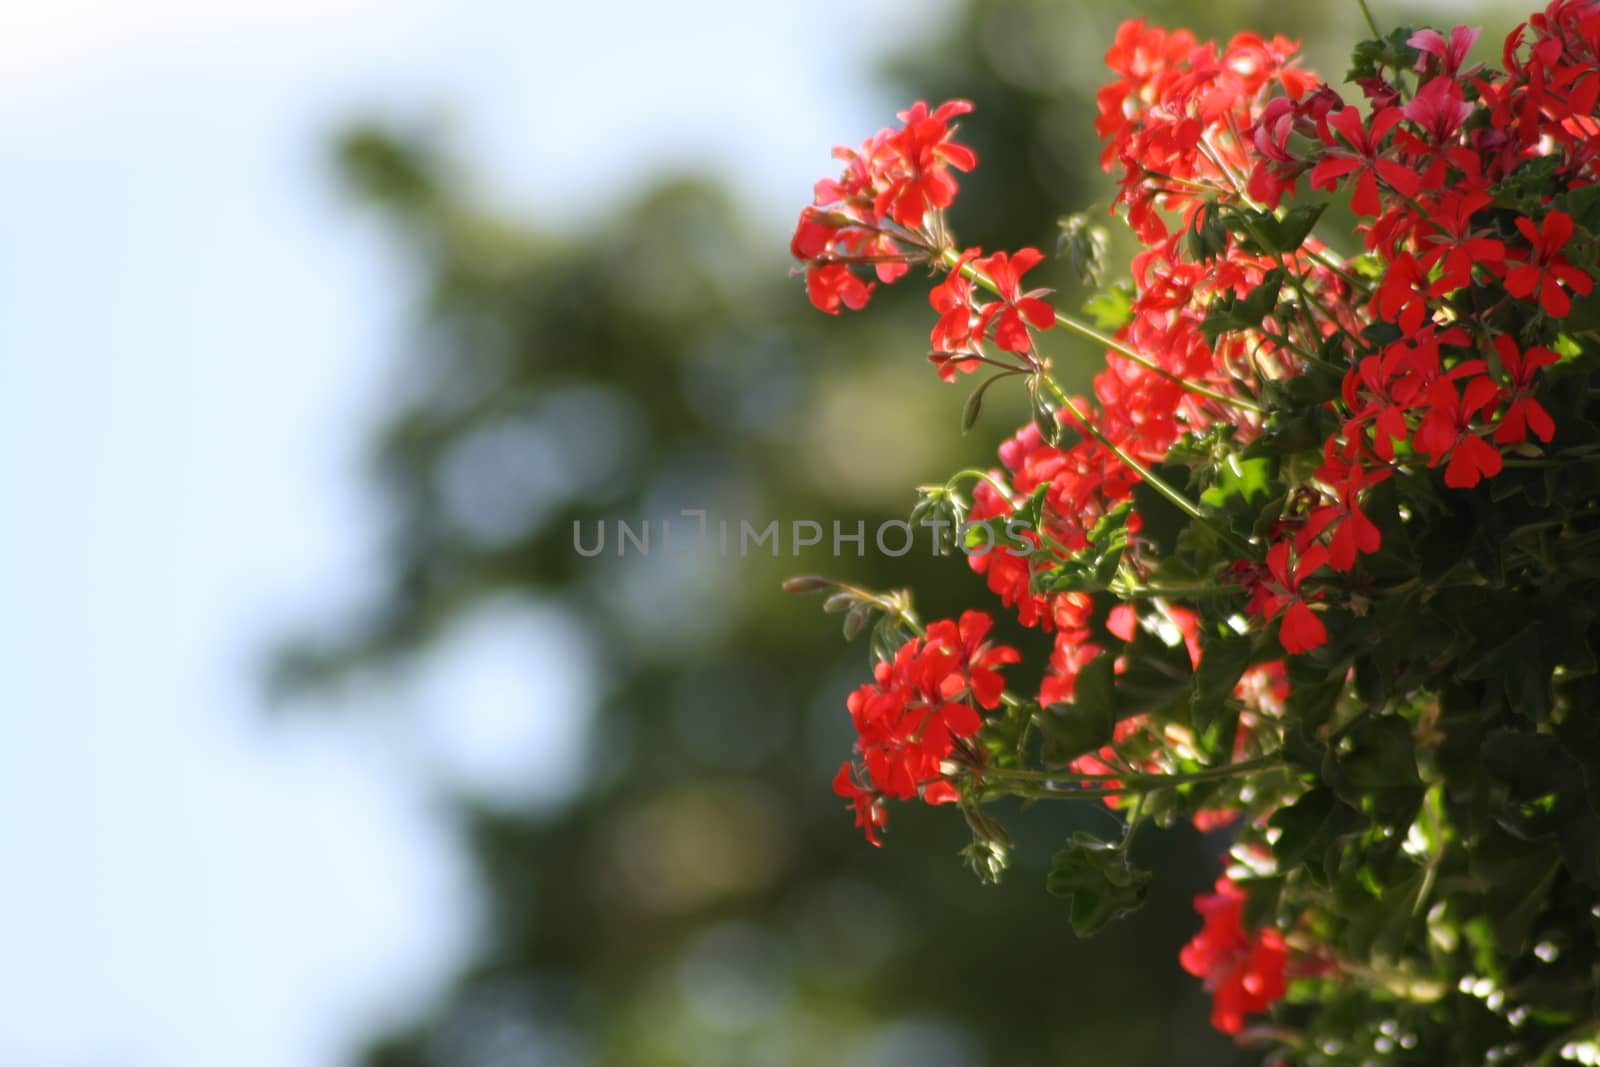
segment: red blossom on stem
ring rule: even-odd
[[[1419,265],[1427,271],[1442,267],[1439,279],[1430,289],[1437,293],[1447,293],[1472,284],[1474,267],[1481,267],[1493,274],[1502,273],[1506,251],[1504,242],[1484,235],[1473,225],[1473,216],[1493,202],[1492,196],[1482,191],[1446,191],[1430,207],[1428,216],[1432,223],[1417,239],[1422,251],[1418,259]]]
[[[1051,290],[1045,289],[1021,291],[1021,277],[1044,259],[1044,255],[1035,248],[1024,248],[1012,254],[1001,251],[975,261],[975,265],[994,283],[1000,299],[985,306],[980,312],[978,328],[980,334],[987,335],[992,328],[996,346],[1009,351],[1025,355],[1033,343],[1027,328],[1047,329],[1055,324],[1054,311],[1042,297]]]
[[[1295,539],[1296,549],[1304,553],[1319,536],[1332,529],[1328,544],[1328,563],[1335,571],[1348,572],[1354,567],[1358,554],[1372,554],[1381,547],[1381,535],[1377,526],[1360,510],[1359,497],[1365,490],[1387,479],[1393,472],[1386,467],[1368,467],[1362,460],[1359,440],[1339,448],[1335,440],[1331,439],[1325,444],[1323,465],[1316,470],[1316,478],[1333,490],[1334,500],[1312,509]]]
[[[1309,605],[1308,599],[1302,592],[1303,583],[1329,560],[1329,550],[1320,543],[1307,545],[1303,551],[1293,552],[1291,541],[1281,540],[1271,545],[1267,552],[1264,565],[1243,561],[1235,565],[1235,575],[1249,593],[1248,609],[1264,622],[1282,616],[1279,634],[1280,644],[1290,655],[1302,653],[1327,643],[1326,627]]]
[[[1508,254],[1510,259],[1523,263],[1507,273],[1504,284],[1507,292],[1520,299],[1535,298],[1543,311],[1553,318],[1563,318],[1570,313],[1572,305],[1568,290],[1581,296],[1588,296],[1594,290],[1591,275],[1572,264],[1562,253],[1574,234],[1574,223],[1570,215],[1561,211],[1550,211],[1539,226],[1527,218],[1516,218],[1516,227],[1529,243],[1528,249],[1513,248]]]
[[[950,169],[969,170],[976,165],[976,154],[950,139],[954,132],[949,120],[972,110],[969,102],[954,100],[930,111],[923,101],[900,113],[902,128],[880,130],[856,149],[837,147],[834,154],[846,164],[839,178],[816,182],[813,204],[802,210],[791,243],[791,253],[805,264],[808,295],[819,309],[834,315],[843,307],[859,311],[869,299],[873,286],[856,276],[852,267],[870,268],[880,282],[891,283],[905,275],[912,263],[926,261],[937,247],[940,225],[928,223],[928,214],[949,206],[958,190]]]
[[[951,358],[967,352],[974,335],[974,282],[964,274],[964,267],[982,253],[981,249],[973,248],[963,252],[944,280],[930,290],[929,303],[940,316],[930,334],[933,361],[938,365],[940,377],[946,381],[952,381],[957,370],[970,374],[976,368],[976,358]]]
[[[906,800],[919,797],[931,805],[956,801],[956,789],[945,779],[942,764],[962,740],[972,737],[983,724],[976,706],[991,710],[1000,703],[1002,683],[996,669],[1021,659],[1015,649],[986,641],[993,620],[985,613],[967,610],[958,621],[944,620],[930,624],[924,636],[902,645],[892,660],[877,663],[873,680],[854,691],[846,703],[856,731],[861,770],[847,764],[835,778],[834,791],[852,801],[858,822],[872,842],[888,817],[877,807],[884,798]]]
[[[888,815],[883,795],[868,784],[862,784],[855,769],[848,761],[840,767],[833,781],[833,790],[835,794],[851,801],[857,827],[862,829],[868,842],[875,847],[881,847],[882,841],[878,832],[887,826]]]
[[[1242,921],[1245,893],[1225,875],[1217,881],[1214,893],[1197,896],[1193,904],[1204,920],[1203,928],[1180,950],[1179,962],[1187,972],[1203,980],[1214,1001],[1210,1022],[1219,1030],[1232,1035],[1241,1032],[1248,1016],[1265,1012],[1285,996],[1288,948],[1281,934],[1273,928],[1246,930]]]
[[[1054,635],[1034,706],[1004,696],[1000,669],[1020,661],[1016,649],[990,643],[991,616],[974,611],[933,623],[887,658],[847,702],[858,742],[833,782],[869,841],[879,845],[890,799],[962,804],[982,843],[994,844],[975,807],[993,792],[1098,794],[1112,808],[1162,774],[1202,830],[1250,816],[1243,844],[1267,856],[1267,819],[1286,798],[1210,765],[1186,781],[1195,762],[1216,764],[1215,734],[1158,710],[1120,717],[1106,746],[1028,771],[1028,741],[974,744],[988,711],[1007,701],[1006,725],[1083,712],[1078,681],[1092,664],[1130,682],[1151,634],[1187,649],[1192,670],[1240,621],[1200,608],[1220,575],[1178,571],[1172,586],[1131,498],[1142,479],[1176,506],[1257,441],[1297,454],[1271,466],[1277,494],[1247,536],[1223,520],[1209,495],[1182,509],[1226,547],[1220,578],[1243,586],[1248,622],[1294,657],[1322,647],[1385,569],[1360,567],[1406,517],[1393,498],[1437,477],[1447,490],[1472,489],[1504,468],[1501,448],[1553,441],[1557,426],[1537,397],[1540,370],[1560,361],[1547,345],[1593,284],[1593,239],[1562,206],[1589,220],[1585,189],[1600,182],[1600,0],[1557,0],[1506,39],[1504,73],[1466,66],[1476,29],[1414,32],[1416,87],[1386,58],[1359,84],[1369,104],[1359,109],[1294,65],[1295,42],[1243,33],[1222,45],[1128,21],[1105,58],[1116,78],[1095,97],[1106,170],[1119,172],[1116,204],[1143,245],[1132,263],[1133,296],[1088,395],[1068,398],[1050,381],[1031,332],[1059,325],[1106,344],[1104,333],[1054,311],[1043,289],[1023,290],[1023,276],[1045,258],[1035,249],[957,255],[941,215],[977,158],[951,138],[965,101],[902,111],[902,125],[839,153],[845,172],[819,184],[790,244],[820,309],[857,308],[916,263],[947,272],[930,291],[932,359],[946,381],[984,361],[1031,373],[1036,419],[999,448],[1001,467],[973,485],[970,507],[958,498],[962,475],[945,488],[970,524],[1006,519],[1026,507],[1035,527],[966,559],[1021,624]],[[1277,928],[1245,929],[1243,889],[1225,877],[1195,902],[1205,922],[1179,959],[1213,994],[1213,1025],[1234,1034],[1285,995],[1290,950]],[[1287,661],[1248,665],[1234,688],[1232,760],[1270,759],[1289,688]],[[1258,232],[1307,221],[1279,209],[1308,173],[1311,188],[1349,194],[1367,256],[1345,262],[1306,229],[1280,251]],[[1332,958],[1297,939],[1298,975],[1327,973]],[[1188,487],[1165,477],[1164,460],[1196,472]],[[964,795],[953,775],[983,766]],[[1323,384],[1343,374],[1341,391],[1330,399]],[[991,359],[988,343],[1023,360]],[[1323,425],[1301,445],[1302,427]]]
[[[970,171],[977,165],[977,156],[971,149],[950,140],[954,132],[949,123],[952,118],[972,112],[972,103],[955,99],[940,105],[930,113],[926,104],[920,101],[898,115],[905,127],[890,137],[888,142],[896,157],[893,167],[885,167],[885,186],[874,199],[874,213],[881,218],[891,218],[903,226],[914,228],[921,226],[928,210],[946,208],[953,202],[958,186],[949,170]]]
[[[1445,484],[1452,488],[1473,488],[1481,479],[1499,474],[1503,465],[1501,453],[1472,428],[1475,416],[1493,407],[1501,393],[1493,380],[1481,374],[1467,381],[1464,389],[1459,390],[1453,380],[1441,379],[1432,384],[1427,397],[1430,407],[1416,434],[1417,449],[1430,456],[1430,466],[1435,467],[1448,459],[1444,477]]]
[[[1537,345],[1522,350],[1513,336],[1501,334],[1495,337],[1493,342],[1501,364],[1510,379],[1511,387],[1507,409],[1502,413],[1494,434],[1494,440],[1501,444],[1514,444],[1524,442],[1530,432],[1541,441],[1549,443],[1555,432],[1553,419],[1533,395],[1535,377],[1539,368],[1557,363],[1560,358],[1549,349]]]
[[[830,314],[838,314],[841,306],[860,311],[867,303],[874,285],[863,280],[842,263],[829,263],[815,266],[808,270],[806,276],[808,297],[818,309]]]
[[[1383,108],[1374,113],[1369,123],[1363,122],[1359,111],[1350,106],[1328,115],[1324,140],[1327,147],[1322,160],[1312,170],[1310,180],[1313,188],[1332,190],[1340,180],[1351,174],[1357,175],[1351,206],[1356,215],[1377,216],[1381,210],[1378,182],[1380,178],[1391,187],[1408,196],[1414,196],[1420,188],[1419,176],[1404,164],[1388,156],[1382,146],[1383,139],[1405,116],[1399,108]],[[1333,136],[1335,132],[1343,139],[1343,144]]]
[[[1417,31],[1406,42],[1421,52],[1415,69],[1422,71],[1435,68],[1438,75],[1451,79],[1470,77],[1478,68],[1462,70],[1467,56],[1480,33],[1478,28],[1457,25],[1451,29],[1448,42],[1437,30],[1425,29]]]

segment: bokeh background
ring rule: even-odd
[[[963,136],[982,156],[953,213],[962,239],[991,248],[1050,243],[1061,212],[1106,206],[1089,101],[1115,24],[1131,13],[1221,36],[1246,28],[1303,37],[1312,65],[1337,81],[1361,19],[1351,4],[935,0],[566,4],[357,0],[0,2],[0,487],[0,1067],[950,1066],[1254,1063],[1206,1027],[1207,997],[1175,963],[1222,842],[1175,830],[1139,840],[1159,878],[1145,914],[1081,943],[1041,881],[1053,841],[1111,822],[1094,804],[1010,813],[1020,855],[1004,886],[983,888],[955,858],[967,834],[952,812],[897,808],[887,848],[867,848],[827,786],[850,741],[842,701],[867,664],[815,605],[778,592],[785,575],[823,570],[883,587],[912,586],[929,616],[989,600],[960,561],[807,552],[782,558],[578,557],[571,526],[709,510],[713,518],[876,522],[906,516],[915,485],[988,460],[1023,411],[995,396],[970,435],[957,432],[963,392],[939,384],[922,356],[929,315],[916,279],[878,294],[870,314],[831,321],[809,309],[787,258],[787,231],[835,143],[856,143],[914,98],[975,100]],[[1444,4],[1409,12],[1378,0],[1380,22],[1472,20],[1497,41],[1515,12]],[[1086,376],[1096,354],[1062,343],[1054,355]],[[1065,301],[1085,295],[1051,265]]]

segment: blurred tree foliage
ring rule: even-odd
[[[832,623],[777,590],[783,576],[820,570],[882,588],[913,586],[929,618],[988,598],[961,561],[933,559],[924,539],[910,556],[831,559],[827,544],[783,558],[614,555],[585,559],[573,549],[573,522],[674,518],[682,508],[707,507],[713,520],[878,522],[907,516],[914,485],[989,459],[1024,411],[995,402],[966,439],[956,432],[963,395],[940,384],[914,346],[930,317],[915,279],[878,295],[872,317],[824,322],[787,274],[785,219],[749,224],[725,191],[698,177],[665,179],[579,237],[496,214],[430,139],[369,125],[349,130],[337,148],[341,172],[358,199],[381,210],[419,268],[424,294],[398,402],[374,443],[388,526],[377,604],[345,626],[297,642],[278,656],[273,681],[282,694],[316,693],[346,677],[399,668],[488,604],[522,602],[557,611],[592,647],[598,697],[581,790],[566,804],[522,810],[466,792],[448,797],[480,876],[487,920],[477,956],[427,1014],[375,1040],[363,1056],[369,1067],[615,1064],[642,1067],[1248,1063],[1256,1059],[1208,1029],[1205,996],[1175,961],[1195,922],[1189,900],[1219,873],[1216,847],[1187,831],[1147,835],[1140,856],[1158,869],[1157,897],[1139,919],[1088,942],[1074,941],[1062,903],[1043,892],[1043,860],[1072,830],[1107,820],[1095,806],[1018,815],[1019,861],[1000,888],[984,888],[956,860],[966,832],[948,812],[899,808],[886,849],[868,849],[827,786],[850,741],[842,698],[867,672],[864,647],[843,645]],[[1359,33],[1356,7],[1255,2],[1103,4],[1054,0],[968,0],[936,41],[888,68],[905,99],[968,96],[979,109],[962,134],[983,159],[956,205],[957,232],[990,248],[1049,243],[1058,215],[1107,201],[1089,103],[1115,23],[1133,13],[1216,37],[1247,29],[1301,36],[1326,77]],[[1089,367],[1097,353],[1063,344],[1055,358]],[[1072,297],[1067,270],[1050,279]],[[833,165],[818,144],[818,176]],[[577,714],[557,705],[527,714]]]

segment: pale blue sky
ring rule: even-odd
[[[551,718],[550,707],[585,704],[585,679],[548,666],[586,653],[547,617],[493,608],[453,637],[404,693],[370,693],[355,716],[269,721],[254,690],[263,647],[289,627],[369,589],[376,520],[360,469],[362,437],[379,413],[408,310],[409,280],[373,227],[334,194],[322,158],[325,135],[349,114],[446,115],[466,155],[485,163],[495,197],[572,227],[665,164],[721,170],[781,229],[827,169],[829,146],[870,133],[899,105],[870,84],[867,60],[938,6],[912,0],[583,4],[350,0],[0,1],[0,398],[0,477],[7,521],[0,530],[0,1057],[5,1067],[325,1067],[375,1025],[426,999],[471,945],[475,920],[470,874],[429,804],[428,783],[444,779],[491,794],[557,803],[567,787],[534,753],[571,753],[581,742],[581,722]]]

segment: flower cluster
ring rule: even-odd
[[[873,844],[881,844],[877,832],[887,821],[882,799],[923,799],[928,805],[955,802],[958,793],[944,777],[943,765],[960,743],[976,734],[983,723],[978,708],[993,709],[999,705],[1004,684],[996,669],[1021,660],[1016,649],[986,641],[993,619],[979,611],[966,611],[958,621],[942,620],[928,625],[925,636],[907,641],[891,659],[877,663],[873,682],[861,686],[849,698],[848,707],[857,735],[856,751],[860,764],[844,763],[835,778],[834,791],[852,802],[857,821]]]
[[[951,171],[970,171],[978,161],[971,149],[952,140],[951,120],[972,110],[970,102],[955,100],[930,111],[922,101],[900,114],[901,128],[881,130],[856,149],[839,147],[834,154],[846,163],[841,177],[817,182],[813,204],[802,211],[791,242],[791,254],[804,262],[808,295],[817,308],[836,315],[842,306],[857,311],[866,306],[875,283],[862,278],[853,267],[869,267],[886,285],[905,275],[911,263],[927,258],[929,248],[936,247],[937,213],[951,204],[959,187]]]
[[[1442,468],[1446,487],[1469,488],[1502,472],[1504,450],[1553,437],[1554,423],[1536,397],[1536,372],[1558,359],[1546,346],[1525,346],[1487,311],[1498,301],[1559,320],[1593,289],[1591,274],[1565,256],[1576,229],[1568,212],[1544,208],[1536,218],[1501,209],[1504,183],[1534,158],[1563,185],[1594,180],[1594,151],[1582,134],[1595,103],[1593,12],[1567,2],[1532,21],[1537,38],[1526,61],[1515,61],[1522,29],[1507,40],[1508,78],[1498,80],[1464,62],[1477,31],[1457,26],[1448,39],[1425,29],[1408,38],[1416,57],[1413,71],[1372,70],[1360,83],[1370,105],[1365,113],[1291,66],[1293,43],[1241,35],[1222,50],[1136,23],[1125,25],[1107,59],[1121,78],[1101,92],[1099,128],[1108,141],[1105,163],[1119,165],[1128,220],[1150,248],[1134,262],[1139,295],[1126,335],[1143,351],[1166,352],[1187,343],[1198,357],[1189,372],[1204,375],[1239,363],[1228,342],[1249,344],[1257,380],[1345,365],[1335,406],[1341,426],[1325,440],[1307,514],[1278,524],[1263,561],[1236,568],[1258,619],[1281,619],[1284,651],[1303,653],[1328,639],[1316,612],[1318,571],[1346,572],[1383,545],[1380,529],[1361,509],[1369,490],[1414,462]],[[1367,255],[1361,263],[1341,264],[1309,232],[1283,233],[1293,218],[1261,211],[1294,197],[1302,174],[1313,190],[1349,191]],[[1289,286],[1293,304],[1256,302],[1248,314],[1220,322],[1217,294],[1234,293],[1223,312]],[[1239,440],[1258,431],[1249,417],[1230,418]],[[1186,248],[1164,220],[1172,214],[1183,219]],[[1408,99],[1396,85],[1404,73],[1419,81]],[[1218,348],[1195,339],[1210,321]],[[1169,280],[1193,278],[1205,279],[1174,291]],[[1190,410],[1187,428],[1206,425]]]
[[[1103,167],[1117,178],[1115,206],[1138,241],[1126,286],[1103,296],[1091,326],[1025,276],[1049,269],[1037,248],[985,252],[956,242],[943,217],[975,156],[950,138],[967,102],[915,106],[844,159],[844,175],[821,183],[793,238],[813,303],[826,312],[865,306],[872,289],[922,263],[932,270],[930,357],[944,381],[984,371],[967,411],[998,381],[1022,379],[1034,417],[999,447],[999,464],[926,489],[920,508],[941,508],[957,527],[1005,526],[1019,550],[967,554],[1015,626],[1048,635],[1049,654],[1009,692],[995,670],[1022,657],[988,639],[993,620],[977,610],[921,628],[902,596],[875,599],[874,680],[849,697],[857,749],[834,783],[875,845],[891,798],[962,807],[982,872],[1000,867],[1009,841],[983,807],[995,798],[1097,798],[1129,819],[1122,843],[1075,836],[1051,866],[1050,889],[1069,898],[1080,933],[1139,906],[1149,874],[1132,867],[1126,842],[1145,820],[1229,830],[1238,874],[1195,902],[1205,924],[1179,958],[1213,993],[1215,1027],[1236,1034],[1299,981],[1366,982],[1425,1006],[1446,998],[1467,966],[1523,979],[1535,934],[1600,890],[1600,804],[1581,769],[1600,761],[1600,737],[1582,712],[1593,703],[1600,536],[1600,412],[1594,413],[1600,259],[1600,0],[1556,0],[1506,37],[1499,71],[1469,61],[1477,30],[1402,30],[1356,48],[1353,102],[1296,64],[1296,42],[1241,33],[1222,46],[1131,20],[1106,55],[1113,77],[1096,98]],[[1059,328],[1106,351],[1086,396],[1070,395],[1054,381],[1039,335]],[[1525,1019],[1491,1005],[1505,1020],[1496,1055],[1536,1057]],[[1330,202],[1347,207],[1357,222],[1332,240],[1315,233]],[[1497,848],[1516,892],[1481,888]],[[1596,993],[1588,956],[1572,962],[1574,988]],[[1555,998],[1539,1007],[1554,1023],[1585,1009]]]
[[[1288,952],[1283,936],[1273,928],[1246,930],[1241,919],[1246,896],[1227,876],[1217,881],[1214,893],[1196,897],[1195,907],[1205,921],[1202,929],[1180,952],[1179,961],[1185,970],[1202,980],[1213,998],[1212,1024],[1224,1033],[1237,1034],[1243,1027],[1247,1016],[1264,1012],[1285,995]]]

